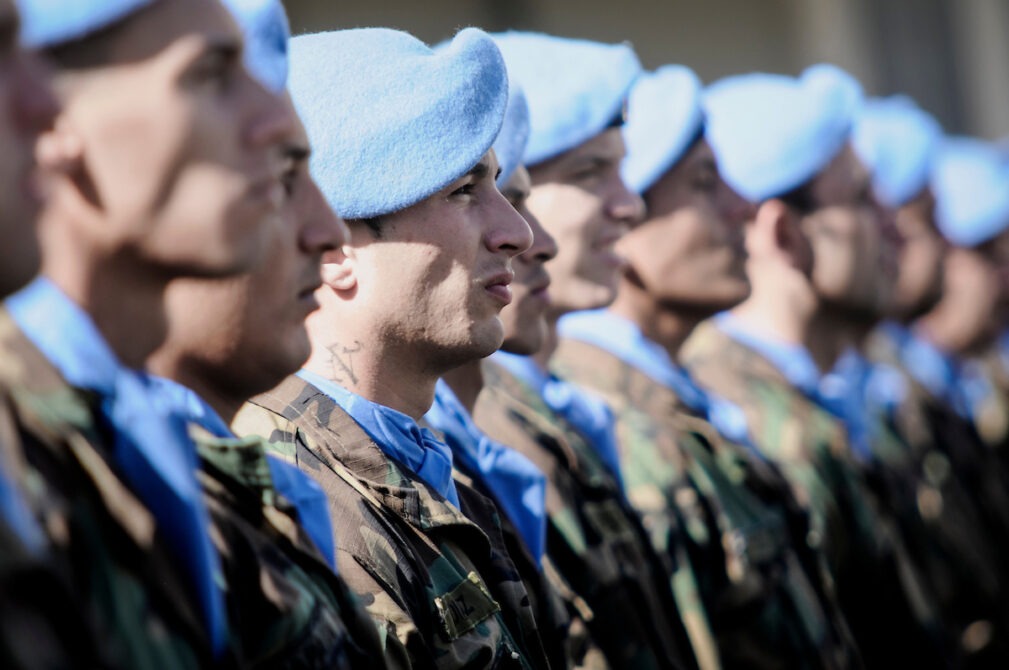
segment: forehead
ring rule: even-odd
[[[860,196],[865,189],[869,188],[870,176],[868,171],[857,157],[849,144],[842,150],[814,180],[812,187],[815,200],[824,205],[849,203]]]
[[[446,197],[458,188],[463,181],[473,179],[494,181],[498,168],[497,160],[492,148],[469,170],[439,191],[406,208],[381,217],[386,220],[409,221],[416,218],[422,218],[431,216],[433,211],[444,206],[448,202]],[[384,176],[388,179],[394,179],[394,176]]]
[[[570,170],[575,170],[586,165],[596,164],[619,165],[626,153],[626,149],[621,129],[616,127],[606,129],[580,145],[529,169],[534,184],[561,175]]]
[[[294,105],[293,100],[289,92],[285,92],[284,97],[284,102],[287,112],[293,120],[293,127],[290,135],[293,144],[307,149],[310,145],[310,141],[308,135],[307,130]]]
[[[520,164],[513,172],[507,181],[502,185],[500,190],[505,194],[510,196],[513,195],[521,198],[529,194],[531,187],[531,183],[528,170]]]
[[[195,50],[208,43],[238,47],[242,41],[241,31],[228,11],[216,0],[158,0],[103,35],[102,39],[106,41],[106,53],[110,63],[126,62],[148,58],[170,47],[179,46],[187,47]]]

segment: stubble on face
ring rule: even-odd
[[[606,306],[613,300],[624,262],[615,249],[617,242],[643,214],[643,205],[639,197],[628,190],[621,178],[619,168],[626,152],[619,127],[605,131],[576,148],[530,169],[533,187],[527,206],[557,242],[560,251],[551,265],[553,309],[558,313]]]
[[[176,0],[155,3],[98,35],[55,50],[69,125],[75,128],[84,151],[81,196],[102,220],[100,245],[131,254],[168,275],[222,277],[250,270],[264,253],[264,229],[277,219],[283,198],[281,135],[294,129],[282,100],[253,81],[241,62],[242,35],[224,6],[197,0]],[[273,122],[276,133],[262,132],[266,118]]]

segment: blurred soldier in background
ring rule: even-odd
[[[544,319],[552,298],[541,275],[528,278],[536,290],[521,293],[520,300],[502,310],[506,328],[503,348],[483,368],[486,383],[475,404],[475,420],[489,435],[531,459],[547,475],[547,556],[586,609],[572,613],[586,621],[592,643],[602,652],[607,668],[693,667],[693,661],[670,588],[668,569],[651,549],[638,519],[622,493],[611,433],[596,441],[609,427],[606,413],[601,426],[585,426],[595,407],[583,405],[579,420],[572,417],[577,390],[549,377],[532,357],[551,339]],[[551,186],[583,199],[582,214],[598,217],[596,233],[613,239],[624,216],[637,216],[639,204],[619,180],[618,163],[624,151],[620,131],[627,92],[641,69],[631,48],[529,33],[503,33],[496,37],[511,71],[527,88],[531,111],[531,136],[525,155],[536,174],[548,163],[593,175],[578,183],[557,175]],[[606,281],[615,268],[584,265],[595,281]],[[528,214],[541,225],[532,208],[539,186],[526,184]],[[568,298],[585,299],[569,277],[564,278]],[[548,397],[557,399],[556,393],[567,393],[564,408],[550,406]],[[553,266],[573,263],[570,255],[549,262]],[[575,658],[579,664],[600,667],[593,658]],[[571,242],[579,231],[563,231]]]
[[[617,245],[627,262],[617,299],[609,309],[571,314],[559,322],[560,344],[551,364],[565,377],[603,395],[617,411],[628,492],[651,528],[674,527],[678,516],[688,520],[684,539],[694,560],[702,595],[725,667],[847,667],[857,662],[843,619],[821,579],[821,558],[806,545],[807,523],[778,469],[748,445],[743,411],[701,391],[675,361],[681,344],[700,321],[745,299],[750,291],[744,268],[743,228],[751,209],[721,178],[705,134],[700,82],[688,68],[669,65],[640,79],[631,95],[626,133],[628,150],[622,173],[647,204],[647,217]],[[720,436],[715,427],[738,441]],[[670,539],[658,537],[664,547]]]
[[[294,466],[266,453],[261,438],[236,439],[227,426],[245,401],[271,388],[298,369],[310,353],[304,319],[317,305],[311,295],[320,283],[321,255],[346,242],[346,227],[332,211],[308,173],[309,144],[300,121],[285,148],[285,206],[269,231],[270,258],[251,272],[228,279],[176,279],[167,289],[169,336],[148,362],[159,397],[188,423],[200,456],[200,477],[227,583],[227,606],[233,641],[243,665],[279,663],[286,667],[373,668],[382,654],[375,626],[343,582],[335,574],[335,554],[327,502],[320,487]],[[245,0],[232,6],[246,34],[245,60],[251,72],[270,90],[286,98],[288,23],[282,6],[275,0]]]
[[[207,513],[196,479],[194,448],[181,426],[158,408],[144,378],[135,371],[165,336],[163,292],[173,278],[186,275],[223,276],[246,270],[262,257],[266,232],[277,216],[281,194],[281,149],[292,129],[292,115],[280,99],[264,90],[242,67],[242,34],[225,8],[214,1],[81,2],[72,12],[47,2],[22,2],[25,42],[43,48],[56,65],[56,82],[62,108],[53,127],[41,136],[36,154],[52,179],[40,222],[43,276],[8,300],[3,346],[16,418],[6,439],[23,457],[22,481],[32,482],[28,503],[42,523],[50,549],[68,568],[80,607],[93,621],[92,638],[103,658],[87,666],[184,668],[235,662],[220,582],[220,559],[210,540]]]
[[[19,407],[11,395],[22,394],[17,383],[23,373],[5,348],[0,385],[0,571],[0,666],[14,668],[73,667],[88,667],[98,663],[81,607],[71,595],[70,572],[50,555],[43,527],[28,507],[24,462],[14,430]],[[57,107],[46,69],[36,53],[19,47],[21,24],[12,0],[0,1],[0,37],[3,41],[0,83],[0,131],[6,151],[0,176],[3,183],[0,210],[0,299],[24,286],[38,270],[41,256],[34,223],[45,192],[34,158],[34,145],[40,134],[51,128]],[[0,341],[7,341],[14,327],[7,312],[0,312]]]
[[[878,509],[849,444],[844,424],[819,403],[821,373],[832,368],[845,343],[829,326],[833,310],[869,311],[886,301],[877,284],[885,259],[881,252],[879,209],[872,194],[868,174],[849,146],[850,130],[860,103],[859,88],[847,75],[830,66],[816,66],[797,79],[774,75],[753,74],[729,78],[713,85],[707,93],[708,134],[726,181],[758,207],[746,229],[747,269],[753,292],[741,305],[696,329],[680,355],[697,380],[744,409],[750,437],[761,453],[781,467],[799,501],[811,514],[810,542],[822,547],[839,600],[868,667],[883,667],[913,659],[923,667],[944,664],[942,650],[933,642],[937,627],[932,602],[892,520]]]
[[[928,580],[953,644],[961,648],[968,666],[981,667],[996,662],[1001,653],[992,633],[1004,618],[1005,576],[1002,572],[997,528],[987,525],[992,504],[1005,506],[1000,500],[977,501],[976,470],[958,471],[951,466],[968,458],[992,461],[967,420],[959,417],[915,379],[912,366],[901,354],[923,348],[910,328],[915,319],[931,310],[941,298],[946,243],[936,225],[935,197],[929,183],[942,133],[937,123],[909,99],[868,100],[854,129],[854,147],[872,172],[873,187],[880,201],[894,210],[902,245],[891,313],[895,319],[879,328],[862,348],[871,358],[871,364],[858,349],[851,349],[824,380],[821,391],[830,406],[833,402],[846,422],[853,442],[862,440],[863,466],[881,503],[888,507],[900,524],[905,540]],[[984,477],[1000,481],[993,468]]]

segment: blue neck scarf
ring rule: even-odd
[[[852,350],[848,350],[837,362],[832,370],[822,377],[818,393],[818,399],[823,407],[842,420],[846,428],[853,453],[860,461],[867,462],[872,461],[872,424],[870,410],[866,403],[867,388],[872,369],[864,357]]]
[[[492,440],[479,429],[447,383],[440,379],[437,384],[434,404],[424,418],[432,426],[443,433],[457,463],[462,465],[491,491],[495,500],[517,529],[538,566],[545,550],[546,534],[546,511],[545,507],[546,477],[529,459],[517,451]]]
[[[327,497],[321,487],[312,479],[298,468],[267,452],[266,459],[274,488],[296,508],[299,521],[305,531],[313,541],[331,568],[336,572],[335,547]],[[191,389],[173,380],[148,374],[147,379],[156,398],[166,411],[179,417],[183,422],[198,425],[219,439],[238,439],[216,411]]]
[[[116,436],[115,457],[120,471],[157,520],[158,530],[188,574],[193,591],[198,600],[214,651],[219,654],[227,646],[227,628],[223,596],[218,585],[223,582],[218,556],[209,537],[209,521],[196,477],[197,455],[183,423],[157,409],[155,399],[143,376],[122,366],[86,313],[70,300],[50,281],[40,278],[7,300],[6,305],[17,324],[71,385],[97,392],[102,399],[102,412]]]
[[[538,392],[545,404],[569,423],[586,439],[606,468],[612,475],[623,492],[624,484],[620,463],[618,442],[616,437],[615,418],[607,403],[575,385],[550,374],[545,374],[531,357],[498,351],[490,358]]]
[[[604,349],[671,391],[691,410],[704,417],[726,438],[748,447],[752,446],[744,413],[738,406],[713,393],[701,389],[684,369],[673,362],[665,348],[647,338],[636,324],[606,310],[601,309],[574,313],[563,316],[558,325],[558,332],[561,337],[582,341]]]
[[[884,326],[884,333],[897,344],[901,361],[907,371],[936,398],[945,403],[964,419],[972,420],[979,406],[992,391],[990,383],[978,365],[961,361],[953,355],[943,351],[911,330],[897,324],[889,323]]]
[[[331,381],[307,370],[303,369],[297,373],[300,378],[313,385],[327,395],[359,423],[384,453],[400,462],[457,508],[460,506],[452,474],[452,451],[429,430],[421,427],[409,416],[391,408],[375,403],[349,391]]]

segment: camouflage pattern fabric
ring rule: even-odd
[[[5,634],[15,622],[19,646],[34,635],[40,640],[57,637],[71,653],[68,662],[55,661],[47,667],[85,667],[143,669],[176,669],[206,667],[234,667],[234,658],[213,659],[196,604],[187,598],[187,582],[159,537],[153,516],[111,467],[111,438],[100,417],[97,397],[71,387],[19,330],[5,311],[0,310],[0,446],[8,463],[16,463],[15,476],[49,543],[47,565],[17,559],[17,554],[4,551],[0,566],[0,585],[16,584],[17,575],[40,568],[59,578],[39,591],[39,598],[48,593],[67,605],[59,610],[37,603],[31,610],[18,613],[16,591],[9,600],[5,589],[0,615]],[[76,636],[63,637],[67,617],[83,627]],[[59,653],[60,645],[34,650],[37,654]]]
[[[669,553],[678,544],[685,545],[724,667],[781,668],[841,668],[858,666],[858,655],[829,587],[823,580],[822,557],[808,546],[809,524],[777,467],[741,446],[723,440],[708,422],[692,414],[673,392],[609,352],[581,341],[562,339],[552,360],[556,373],[606,398],[615,413],[628,494],[651,528],[667,529],[653,538],[657,547]],[[668,533],[680,519],[685,520],[679,537]]]
[[[577,598],[566,584],[556,581],[558,574],[547,556],[542,557],[542,566],[538,566],[525,545],[518,530],[505,514],[501,514],[499,510],[503,538],[507,552],[519,573],[527,592],[550,668],[556,670],[576,667],[575,659],[579,659],[577,666],[581,668],[604,668],[606,663],[593,665],[592,659],[600,656],[601,652],[590,647],[591,642],[584,627],[584,622],[571,616],[570,611],[580,611],[577,603],[571,602]],[[492,492],[482,484],[482,480],[466,472],[456,460],[453,476],[457,484],[472,488],[492,501]],[[424,426],[438,434],[437,430],[429,426]]]
[[[743,409],[753,442],[762,454],[778,465],[792,487],[796,499],[811,515],[810,543],[822,547],[839,600],[868,668],[908,664],[915,667],[946,667],[951,652],[943,642],[935,601],[921,570],[907,548],[897,523],[880,505],[851,454],[842,422],[796,388],[766,358],[722,332],[713,322],[702,323],[680,351],[682,360],[697,381]]]
[[[339,572],[377,623],[388,667],[441,668],[519,668],[530,670],[548,667],[528,595],[515,566],[506,554],[496,510],[491,502],[468,487],[459,486],[461,512],[398,463],[384,454],[364,430],[325,394],[293,375],[273,390],[254,399],[243,408],[232,427],[240,434],[262,435],[272,443],[271,449],[311,475],[328,494],[337,547]]]
[[[220,439],[193,425],[190,430],[196,441],[201,464],[199,477],[213,525],[213,538],[221,557],[226,583],[226,599],[231,636],[241,667],[369,669],[382,654],[376,626],[341,579],[332,570],[298,522],[297,509],[274,489],[262,438]]]
[[[902,440],[905,447],[904,457],[898,461],[887,459],[882,463],[888,469],[892,503],[908,526],[913,523],[920,532],[906,532],[909,547],[922,564],[936,597],[945,623],[965,658],[965,667],[991,667],[1009,664],[1009,592],[1009,550],[1005,530],[1006,487],[1004,476],[999,477],[998,459],[972,424],[928,392],[903,365],[898,343],[880,329],[869,338],[867,351],[870,358],[901,372],[906,392],[900,405],[889,410],[878,409],[878,420]]]
[[[584,618],[593,640],[612,668],[648,668],[693,667],[694,663],[670,587],[670,572],[651,548],[634,512],[627,505],[614,479],[590,446],[543,403],[536,391],[493,362],[484,363],[484,385],[474,409],[474,420],[489,436],[529,457],[547,476],[547,555],[574,592],[584,600],[591,612],[574,613]]]

